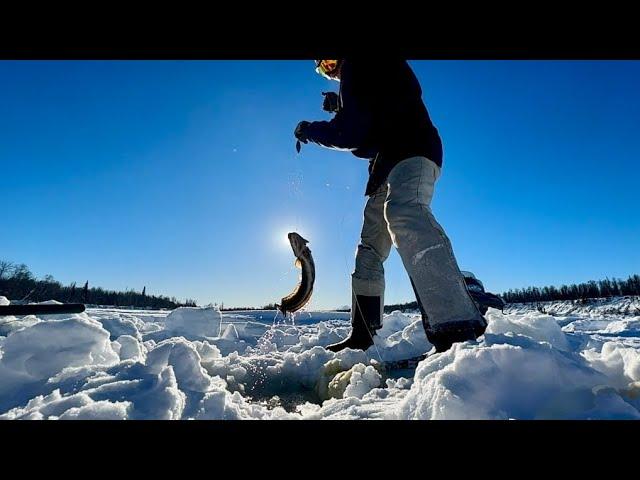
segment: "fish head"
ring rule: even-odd
[[[308,245],[308,240],[304,239],[302,236],[294,232],[290,232],[292,233],[288,233],[288,238],[292,248],[294,255],[299,258],[305,254],[305,250],[308,250],[307,243]]]

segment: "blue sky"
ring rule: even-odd
[[[329,119],[321,109],[321,92],[338,87],[314,73],[312,61],[0,61],[0,195],[1,213],[0,258],[28,264],[38,277],[50,273],[63,283],[78,281],[115,289],[148,287],[146,291],[229,305],[260,305],[275,301],[295,287],[298,274],[284,234],[293,229],[309,239],[318,270],[312,308],[329,308],[348,304],[353,259],[361,224],[367,163],[348,154],[306,145],[296,156],[292,131],[299,120]],[[640,219],[637,196],[640,167],[640,62],[600,61],[410,61],[424,89],[424,98],[445,145],[444,169],[431,207],[450,237],[461,268],[474,271],[492,292],[531,285],[558,284],[640,272]],[[413,300],[411,287],[395,250],[387,262],[387,303]]]

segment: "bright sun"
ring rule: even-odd
[[[290,245],[289,239],[288,236],[289,231],[284,231],[281,237],[283,246],[289,247]]]
[[[285,229],[278,234],[278,244],[283,247],[290,248],[290,243],[288,237],[288,233],[293,231],[295,230],[289,229]]]

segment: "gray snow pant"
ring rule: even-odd
[[[364,220],[352,278],[353,299],[360,295],[381,297],[381,311],[383,306],[385,284],[383,263],[389,255],[392,244],[397,248],[423,311],[423,319],[427,332],[456,328],[459,322],[486,325],[485,321],[468,292],[465,282],[456,262],[450,241],[433,216],[430,206],[436,181],[440,175],[440,168],[432,161],[424,157],[412,157],[402,161],[394,167],[384,185],[368,199],[364,212]],[[369,325],[375,329],[382,325]]]

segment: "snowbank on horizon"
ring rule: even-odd
[[[566,316],[571,315],[586,315],[590,316],[605,315],[618,315],[622,316],[633,315],[640,316],[640,297],[636,296],[623,296],[619,297],[588,299],[585,301],[576,300],[554,301],[508,304],[505,309],[505,313],[512,314],[519,314],[534,310],[539,307],[546,313],[552,315]]]

